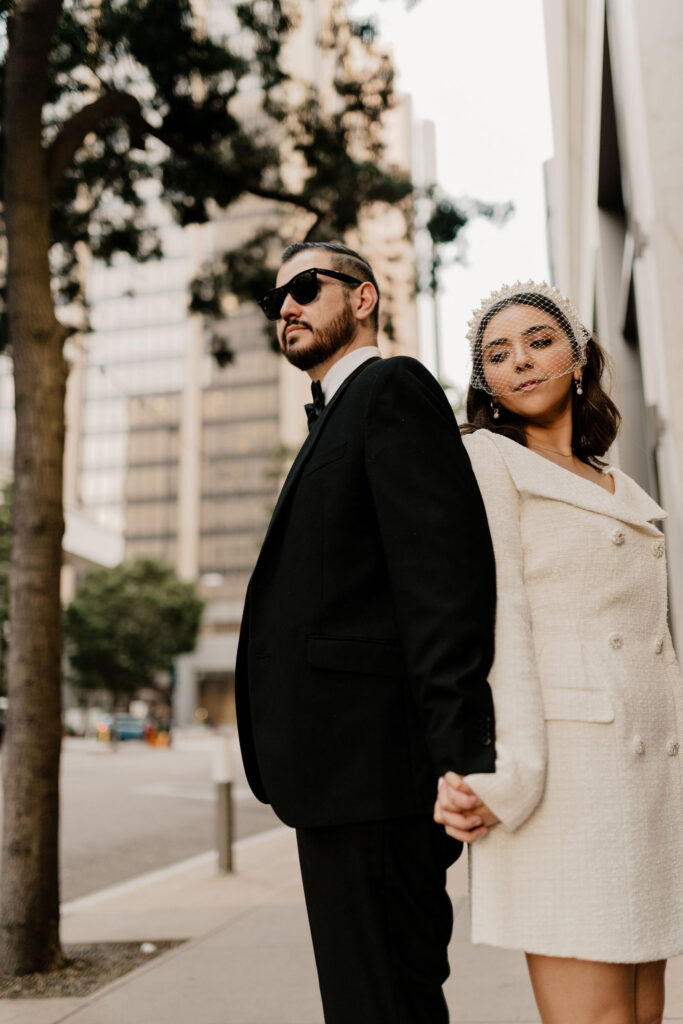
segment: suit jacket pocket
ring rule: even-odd
[[[328,448],[319,452],[315,452],[304,471],[303,476],[307,476],[342,458],[345,454],[347,445],[344,441],[344,443]]]
[[[610,696],[605,690],[549,687],[543,689],[544,716],[546,720],[566,720],[603,723],[614,721],[614,710]]]
[[[307,638],[307,657],[309,664],[315,667],[333,671],[363,674],[395,676],[405,674],[405,665],[400,646],[389,640],[379,640],[318,635],[312,635]]]

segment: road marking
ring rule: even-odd
[[[204,801],[215,800],[215,795],[208,784],[199,784],[195,787],[187,784],[159,783],[152,783],[132,788],[134,793],[148,796],[190,799]]]
[[[148,796],[198,800],[207,802],[216,800],[215,788],[212,784],[198,783],[194,785],[188,784],[162,783],[152,783],[134,787],[132,792]],[[251,792],[247,786],[233,785],[232,794],[234,799],[239,802],[251,797]]]
[[[217,851],[210,850],[161,869],[146,873],[69,902],[61,904],[61,912],[64,916],[84,910],[108,899],[128,894],[150,885],[160,882],[207,865],[217,860]],[[233,845],[233,850],[244,850],[292,831],[288,826],[281,825],[274,828],[237,840]]]

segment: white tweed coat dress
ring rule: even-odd
[[[495,660],[491,678],[496,713],[497,753],[495,774],[471,774],[466,780],[502,822],[470,848],[470,879],[473,940],[542,954],[612,962],[643,962],[670,957],[683,951],[683,750],[683,685],[667,624],[666,560],[663,533],[652,523],[666,514],[630,477],[613,468],[614,495],[505,437],[482,429],[464,438],[484,500],[496,555],[498,593]]]

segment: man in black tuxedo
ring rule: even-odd
[[[312,377],[313,401],[307,408],[310,432],[283,486],[248,588],[237,659],[236,685],[239,734],[246,773],[254,793],[296,830],[305,894],[327,1024],[441,1024],[449,1019],[441,987],[448,973],[447,949],[453,913],[445,889],[445,869],[462,851],[431,819],[438,779],[448,769],[463,774],[494,770],[493,706],[487,676],[492,661],[495,590],[494,562],[483,504],[448,401],[433,376],[411,357],[381,359],[377,344],[378,288],[370,266],[357,254],[338,244],[298,243],[285,251],[275,287],[259,303],[277,326],[279,345],[287,359]]]

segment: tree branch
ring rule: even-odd
[[[313,202],[301,195],[276,189],[268,188],[255,183],[245,184],[244,192],[256,197],[284,203],[295,206],[320,218],[324,215]],[[179,156],[191,160],[196,155],[190,146],[185,145],[183,136],[177,134],[173,135],[161,129],[157,129],[147,123],[140,113],[140,123],[143,127],[145,133],[153,136],[163,143]]]
[[[120,117],[127,120],[137,144],[146,136],[152,136],[160,141],[179,156],[191,160],[196,156],[191,147],[186,144],[183,136],[150,125],[143,116],[139,101],[129,93],[113,90],[109,90],[74,114],[64,125],[46,152],[46,172],[51,194],[55,193],[63,176],[88,133],[96,131],[102,122],[113,117]],[[322,211],[310,200],[299,194],[264,187],[257,183],[245,185],[244,192],[265,199],[288,204],[307,211],[316,217],[316,224],[323,216]]]
[[[316,214],[316,218],[312,225],[308,229],[305,236],[304,241],[310,241],[313,237],[315,232],[320,224],[324,218],[324,214],[318,211]]]
[[[320,220],[324,215],[313,202],[300,195],[261,187],[257,185],[250,185],[245,187],[245,192],[257,197],[285,203],[296,206],[316,216]]]
[[[51,194],[54,195],[65,172],[72,162],[75,155],[89,133],[97,130],[103,121],[116,117],[124,117],[137,131],[141,128],[149,128],[143,118],[138,100],[127,92],[111,90],[104,93],[94,101],[73,114],[63,125],[59,133],[46,151],[46,175]]]

